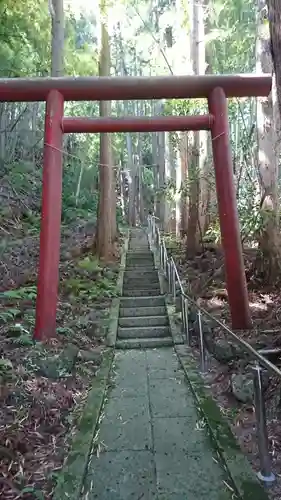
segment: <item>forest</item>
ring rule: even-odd
[[[118,295],[117,280],[122,249],[129,227],[146,226],[148,214],[154,214],[169,253],[174,257],[184,288],[197,303],[231,328],[220,230],[211,137],[207,131],[97,134],[65,134],[63,140],[63,183],[57,324],[56,336],[43,343],[34,341],[35,313],[40,232],[45,103],[0,103],[0,497],[6,500],[47,500],[53,498],[83,406],[102,362],[112,302]],[[276,0],[124,0],[91,2],[87,0],[46,0],[18,2],[3,0],[0,4],[0,77],[127,76],[230,74],[272,74],[272,91],[267,98],[234,98],[227,100],[234,177],[253,329],[238,332],[254,349],[270,349],[274,351],[270,360],[281,366],[280,306],[281,262],[280,215],[281,177],[280,173],[281,109],[281,4]],[[247,364],[231,341],[219,327],[205,340],[213,359],[207,378],[211,392],[253,468],[257,468],[257,444],[253,424],[253,387],[247,371]],[[202,99],[153,100],[98,102],[65,102],[65,115],[97,117],[196,115],[207,113],[207,100]],[[280,379],[269,376],[265,381],[270,453],[278,478],[270,493],[270,499],[281,499],[281,472]],[[180,328],[180,312],[176,306],[175,318]]]

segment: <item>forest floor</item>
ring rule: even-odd
[[[0,222],[0,294],[0,488],[0,497],[6,500],[46,500],[50,499],[69,448],[69,436],[74,434],[79,415],[79,411],[90,387],[92,378],[98,372],[104,349],[104,339],[112,297],[116,295],[116,282],[118,273],[119,247],[116,248],[116,260],[110,265],[104,266],[94,258],[92,252],[94,224],[84,220],[63,226],[62,234],[60,276],[60,288],[58,308],[58,336],[46,344],[34,343],[32,337],[35,320],[36,281],[39,247],[39,226],[36,222],[17,217],[4,216]]]
[[[232,429],[242,449],[248,457],[254,469],[259,470],[259,462],[256,432],[255,415],[253,409],[253,388],[249,364],[249,358],[242,353],[240,348],[236,349],[233,340],[218,326],[214,331],[211,348],[212,356],[208,356],[208,371],[205,377],[206,382]],[[212,247],[200,253],[193,259],[187,261],[183,246],[169,240],[168,245],[176,261],[185,289],[189,286],[192,295],[200,306],[210,312],[213,316],[227,324],[231,328],[230,316],[225,285],[223,252],[218,248]],[[256,349],[263,348],[281,348],[281,304],[280,289],[266,285],[255,275],[255,268],[256,250],[246,249],[244,253],[244,257],[249,294],[250,306],[254,326],[252,330],[238,331],[239,335]],[[281,492],[281,381],[270,375],[265,375],[265,393],[269,442],[269,449],[274,472],[277,478],[276,483],[269,488],[269,496],[274,500],[280,500]],[[281,368],[281,351],[270,360]],[[194,351],[199,360],[199,354],[197,340],[193,338]]]

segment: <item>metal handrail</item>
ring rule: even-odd
[[[173,257],[168,258],[165,242],[161,236],[158,226],[156,225],[154,216],[148,217],[148,227],[151,232],[151,238],[152,240],[156,230],[158,243],[160,251],[160,266],[163,268],[165,276],[165,266],[167,265],[169,271],[167,276],[169,288],[175,302],[176,298],[176,281],[180,287],[182,320],[187,342],[190,346],[190,341],[188,323],[188,303],[196,308],[197,312],[199,331],[200,361],[200,366],[203,373],[206,371],[206,354],[203,328],[202,327],[202,315],[212,320],[234,339],[237,344],[244,347],[250,356],[254,358],[257,364],[253,367],[254,383],[254,398],[255,412],[257,420],[257,432],[261,469],[257,476],[264,482],[269,483],[274,481],[275,477],[271,470],[271,463],[268,446],[268,437],[266,423],[266,413],[262,382],[262,370],[260,366],[281,378],[281,370],[252,347],[249,343],[242,339],[236,334],[225,324],[213,316],[206,310],[198,305],[197,302],[184,292],[183,286]],[[164,258],[162,256],[162,247]]]

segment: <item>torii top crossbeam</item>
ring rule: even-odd
[[[219,87],[224,90],[226,97],[266,96],[270,93],[272,79],[271,75],[240,74],[242,75],[217,75],[183,76],[141,77],[81,77],[35,78],[22,78],[0,79],[0,102],[26,102],[45,101],[49,92],[55,89],[61,93],[66,101],[85,101],[149,99],[176,98],[206,98],[214,88]]]

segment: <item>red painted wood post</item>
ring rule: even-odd
[[[212,142],[217,194],[222,241],[225,257],[225,269],[227,289],[233,329],[246,329],[252,326],[249,304],[243,258],[235,188],[234,182],[232,158],[230,144],[227,101],[223,88],[216,87],[210,94],[208,98],[209,111],[214,117],[214,122],[211,128]]]
[[[62,199],[62,167],[63,163],[62,142],[63,137],[62,124],[64,105],[64,99],[61,93],[56,90],[51,90],[47,97],[45,120],[45,134],[43,168],[42,204],[41,217],[40,250],[37,290],[36,317],[34,339],[39,340],[44,340],[56,336],[56,316],[59,276],[60,240],[61,211]]]

